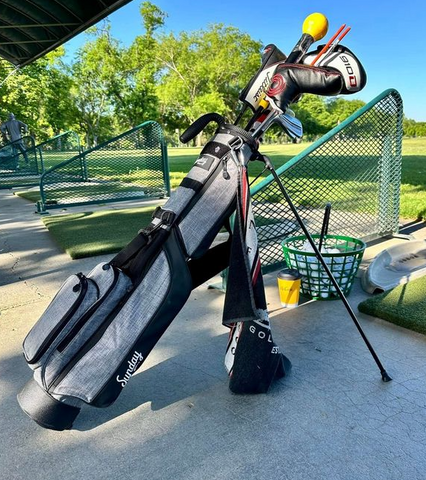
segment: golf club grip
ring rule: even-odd
[[[299,40],[289,55],[284,63],[298,63],[309,48],[313,44],[315,40],[310,34],[304,33]]]
[[[181,134],[180,139],[181,143],[186,143],[195,138],[198,134],[202,132],[207,125],[212,121],[215,121],[219,126],[225,123],[225,119],[219,114],[215,113],[209,113],[204,115],[199,118],[193,123]]]
[[[330,217],[331,209],[331,203],[327,203],[325,209],[325,211],[322,226],[319,243],[319,247],[318,248],[320,252],[323,244],[326,234],[327,236]]]

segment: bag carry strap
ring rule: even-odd
[[[149,238],[150,237],[143,232],[141,230],[136,237],[125,247],[110,261],[110,265],[121,268],[131,260],[148,242]]]
[[[153,233],[162,226],[166,226],[168,230],[172,226],[175,220],[176,216],[174,212],[157,207],[154,211],[152,216],[153,222],[145,228],[140,230],[137,236],[114,257],[109,263],[113,266],[120,268],[122,268],[130,262],[140,251],[143,248],[150,242]]]
[[[228,267],[231,247],[231,236],[229,239],[211,248],[201,257],[197,259],[192,259],[188,261],[188,266],[192,279],[192,288],[194,289]]]

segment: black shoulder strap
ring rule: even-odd
[[[130,262],[140,251],[144,247],[148,244],[151,236],[159,227],[164,226],[170,228],[174,223],[176,216],[174,212],[157,207],[154,211],[152,217],[153,219],[157,219],[160,221],[155,225],[151,224],[147,227],[139,231],[137,236],[110,261],[110,264],[119,268],[122,268]]]
[[[228,240],[210,248],[203,256],[197,259],[191,259],[188,263],[188,267],[192,278],[193,288],[197,287],[217,274],[226,269],[229,265],[229,261],[231,245],[231,236]]]
[[[140,231],[136,237],[125,247],[108,263],[116,267],[121,268],[127,264],[148,242],[149,236],[142,231]]]

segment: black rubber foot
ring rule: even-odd
[[[49,395],[46,391],[42,389],[34,379],[31,379],[24,387],[17,397],[19,405],[26,414],[38,424],[45,428],[60,431],[71,428],[74,421],[80,411],[80,408],[74,407],[58,401]]]
[[[392,381],[392,378],[388,375],[386,371],[383,371],[382,374],[382,378],[383,382],[388,382]]]

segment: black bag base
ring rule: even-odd
[[[75,419],[80,412],[79,408],[62,403],[50,396],[46,391],[42,389],[34,379],[31,379],[24,387],[17,396],[18,402],[23,411],[33,420],[42,427],[49,429],[60,431],[70,429]]]

